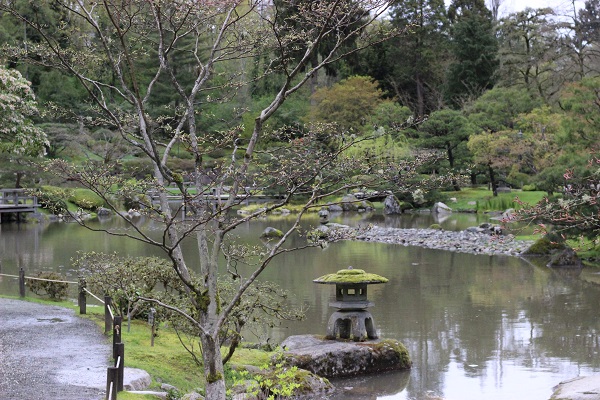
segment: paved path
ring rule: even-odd
[[[104,398],[106,382],[106,369],[109,365],[111,347],[107,339],[92,321],[75,316],[73,311],[59,307],[9,299],[0,298],[0,400],[96,400]]]

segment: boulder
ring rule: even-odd
[[[151,383],[151,379],[149,373],[141,369],[125,367],[124,372],[124,389],[130,391],[138,391],[145,390],[149,387]]]
[[[362,342],[327,340],[311,335],[296,335],[286,339],[281,345],[284,350],[283,357],[286,364],[307,370],[319,376],[330,378],[359,375],[392,370],[401,370],[410,369],[412,364],[406,348],[397,340],[383,339]]]
[[[372,203],[366,200],[360,200],[355,196],[351,194],[346,194],[342,199],[340,204],[343,211],[369,211],[374,210]]]
[[[479,228],[483,230],[481,231],[489,234],[500,235],[504,234],[501,226],[497,224],[485,223],[483,223],[479,225]]]
[[[283,236],[283,232],[281,230],[271,227],[267,227],[263,232],[260,237],[263,238],[280,238]]]
[[[568,247],[562,250],[557,251],[552,255],[550,261],[547,265],[548,267],[557,268],[573,268],[577,269],[582,268],[582,263],[574,250]]]
[[[560,240],[559,240],[550,234],[543,237],[539,239],[534,243],[523,253],[524,255],[539,256],[549,255],[555,253],[555,252],[564,250],[567,246]]]
[[[342,207],[343,206],[341,206],[337,204],[333,204],[328,206],[328,210],[331,212],[340,212],[344,211]]]
[[[436,202],[432,208],[431,212],[435,214],[444,214],[452,213],[452,209],[450,207],[445,204],[441,202]]]
[[[112,210],[103,207],[99,207],[96,211],[97,216],[102,217],[106,217],[112,215]]]
[[[384,203],[384,208],[383,213],[386,215],[401,214],[402,212],[402,208],[400,203],[396,197],[396,196],[393,195],[389,195],[385,198]]]

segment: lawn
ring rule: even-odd
[[[492,192],[485,187],[478,187],[476,188],[467,188],[457,191],[443,192],[449,198],[455,198],[457,202],[448,201],[447,205],[456,211],[475,211],[479,212],[494,211],[503,211],[510,208],[518,209],[522,206],[515,201],[516,197],[522,202],[533,205],[547,196],[546,192],[538,191],[520,191],[514,190],[509,193],[500,193],[495,197]]]

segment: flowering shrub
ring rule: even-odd
[[[49,144],[46,134],[40,129],[34,126],[29,117],[38,113],[34,94],[30,87],[30,83],[25,79],[21,75],[17,70],[0,67],[0,152],[6,152],[14,154],[38,155],[44,155]]]

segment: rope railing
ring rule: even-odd
[[[83,291],[84,291],[93,297],[101,303],[104,304],[104,300],[100,299],[99,297],[95,295],[90,291],[87,288],[83,287]]]
[[[69,281],[57,280],[42,278],[24,276],[24,279],[36,280],[41,281],[54,282],[59,283],[78,284],[78,282]],[[3,276],[15,278],[20,278],[20,276],[18,275],[4,274],[0,274],[0,276]]]

